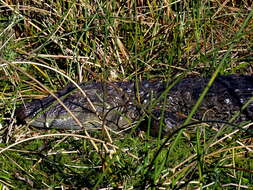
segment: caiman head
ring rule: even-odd
[[[74,129],[96,129],[101,128],[102,124],[107,125],[112,129],[116,129],[118,131],[127,127],[132,123],[132,121],[138,117],[138,112],[136,108],[129,104],[128,99],[119,91],[110,86],[105,89],[100,83],[95,83],[91,82],[81,86],[86,93],[96,110],[92,109],[90,104],[81,92],[74,88],[70,87],[56,93],[56,95],[68,109],[67,111],[54,97],[50,96],[40,100],[35,100],[25,104],[16,110],[16,116],[19,123],[27,123],[32,126],[41,128]],[[76,119],[80,122],[79,124]]]

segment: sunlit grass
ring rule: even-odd
[[[67,83],[90,81],[119,81],[152,79],[161,80],[175,80],[187,75],[210,76],[212,82],[218,74],[230,74],[234,73],[249,74],[253,73],[253,63],[252,47],[253,43],[252,12],[248,1],[179,1],[118,1],[68,1],[62,0],[55,2],[25,0],[17,4],[13,1],[1,1],[0,31],[0,122],[1,129],[0,179],[1,189],[32,189],[62,188],[67,189],[93,188],[148,189],[192,189],[253,188],[252,139],[245,133],[227,124],[200,123],[173,134],[168,138],[154,138],[134,130],[128,134],[112,134],[102,135],[98,131],[89,137],[85,131],[77,132],[50,130],[42,130],[15,125],[14,113],[16,108],[32,98],[40,98],[64,87]],[[200,98],[189,117],[194,115],[201,100]],[[246,127],[249,123],[241,123],[239,127]]]

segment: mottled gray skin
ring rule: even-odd
[[[84,128],[89,129],[95,129],[100,128],[102,123],[114,130],[119,131],[131,126],[133,122],[138,121],[145,116],[152,117],[152,131],[158,131],[159,123],[162,113],[164,113],[164,118],[162,122],[164,124],[163,133],[167,133],[180,124],[185,120],[198,99],[201,93],[206,86],[209,80],[208,78],[194,77],[189,77],[182,80],[175,85],[166,93],[164,93],[170,84],[165,82],[157,81],[144,81],[137,84],[134,82],[114,82],[110,83],[92,82],[87,82],[80,85],[96,108],[96,113],[92,110],[90,105],[81,92],[72,86],[68,86],[64,89],[55,93],[69,109],[81,122],[83,126],[79,126],[69,113],[51,96],[45,98],[40,100],[35,100],[26,104],[19,108],[16,112],[17,119],[22,122],[30,122],[31,126],[46,128],[71,129],[80,129]],[[217,78],[209,90],[202,103],[194,116],[194,119],[201,120],[217,120],[228,121],[236,112],[240,111],[242,107],[253,95],[253,76],[241,75],[231,75],[227,76],[221,76]],[[245,110],[241,112],[239,117],[236,121],[253,120],[253,102]]]

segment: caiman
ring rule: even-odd
[[[79,85],[87,95],[86,97],[76,88],[72,84],[55,93],[55,94],[69,110],[68,112],[52,95],[45,98],[34,100],[25,104],[16,110],[16,114],[17,120],[23,123],[28,123],[32,126],[41,128],[76,129],[97,129],[106,126],[110,129],[117,131],[125,130],[136,122],[138,122],[147,118],[151,118],[151,125],[152,131],[157,131],[162,122],[163,133],[169,132],[178,126],[183,123],[197,101],[210,79],[196,76],[194,77],[187,77],[179,81],[173,87],[170,82],[156,81],[148,81],[136,82],[132,81],[124,82],[85,82]],[[221,121],[229,121],[235,113],[239,113],[238,117],[233,122],[239,122],[253,119],[253,103],[249,102],[253,94],[253,76],[249,75],[229,75],[227,76],[220,76],[216,78],[195,114],[192,121],[210,120]],[[80,122],[79,125],[69,112],[70,110]],[[247,101],[248,105],[245,109],[241,109]]]

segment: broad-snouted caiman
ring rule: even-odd
[[[144,118],[152,118],[153,122],[151,127],[155,128],[159,127],[162,122],[164,126],[163,132],[167,132],[179,125],[185,120],[204,89],[207,85],[209,78],[195,77],[188,77],[181,80],[171,88],[171,83],[159,81],[125,82],[85,82],[80,85],[93,105],[95,109],[94,111],[87,99],[78,89],[71,85],[69,85],[55,94],[74,115],[81,122],[82,126],[78,125],[77,123],[69,113],[54,97],[50,96],[27,103],[16,110],[16,114],[18,121],[25,122],[30,122],[31,126],[46,128],[71,129],[94,129],[101,128],[102,124],[114,130],[118,131],[123,130]],[[200,106],[197,110],[193,118],[197,120],[213,120],[228,121],[237,112],[239,112],[239,116],[234,122],[249,120],[253,120],[253,103],[249,103],[246,109],[242,110],[243,105],[253,96],[253,76],[247,75],[229,75],[227,76],[220,76],[216,78],[213,84],[209,89]]]

